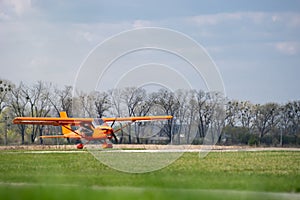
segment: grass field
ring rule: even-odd
[[[213,152],[203,159],[199,159],[198,153],[186,153],[171,165],[161,170],[142,174],[134,174],[119,172],[104,165],[87,152],[63,153],[33,153],[26,151],[12,151],[2,150],[0,154],[0,199],[70,199],[74,200],[79,199],[201,199],[300,199],[300,151],[270,151],[248,152]]]

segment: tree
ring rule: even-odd
[[[79,100],[79,106],[82,112],[81,117],[83,117],[96,118],[96,114],[94,106],[95,106],[94,101],[94,96],[91,94],[87,94],[83,92],[81,92],[78,98]]]
[[[173,126],[175,125],[176,121],[177,114],[180,107],[180,103],[178,99],[176,97],[174,93],[165,89],[162,89],[153,95],[156,95],[155,102],[155,104],[159,105],[165,115],[170,115],[174,117],[166,122],[168,123],[164,126],[163,131],[168,138],[169,138],[169,142],[171,142],[172,143],[174,135],[173,132]]]
[[[105,92],[95,92],[94,95],[94,102],[96,110],[97,116],[98,118],[102,118],[104,115],[104,113],[108,111],[110,107],[110,103],[109,94]]]
[[[73,103],[72,96],[72,87],[70,86],[65,86],[63,90],[62,90],[58,88],[54,88],[54,91],[51,92],[49,100],[56,112],[58,117],[61,111],[65,111],[66,112],[68,116],[73,116],[72,109],[72,101]]]
[[[11,102],[10,100],[11,104],[10,105],[12,109],[11,109],[13,113],[14,116],[22,117],[26,116],[26,107],[29,100],[27,96],[26,97],[22,91],[24,86],[25,85],[21,82],[19,86],[13,89],[12,88]],[[18,124],[18,127],[20,131],[21,137],[21,143],[24,144],[25,142],[25,134],[26,126],[23,124]]]
[[[222,131],[225,126],[225,120],[226,116],[225,107],[225,98],[222,93],[216,92],[210,92],[210,96],[209,105],[211,111],[210,118],[210,123],[208,131],[205,138],[207,143],[206,144],[214,145],[215,144],[220,140],[220,138]]]
[[[255,122],[254,122],[259,134],[259,138],[260,142],[264,135],[271,131],[276,125],[279,122],[278,117],[279,105],[275,103],[268,103],[264,105],[256,105]]]
[[[127,87],[122,90],[122,94],[121,94],[123,102],[124,102],[127,108],[128,114],[128,116],[136,116],[136,113],[138,109],[142,103],[146,98],[146,92],[144,89],[132,87]],[[134,131],[135,133],[135,137],[137,141],[137,143],[140,143],[138,128],[136,123],[134,126],[135,127]],[[132,144],[131,126],[128,126],[128,142]]]
[[[211,121],[212,113],[212,109],[208,103],[211,98],[210,94],[205,92],[201,90],[200,90],[196,92],[197,111],[198,117],[197,115],[198,121],[198,134],[197,134],[200,138],[204,138],[206,134],[208,128]]]
[[[236,126],[238,118],[239,109],[240,105],[239,107],[239,101],[228,101],[227,105],[226,106],[226,119],[225,117],[226,125],[227,125],[231,127],[232,127]]]
[[[280,121],[279,125],[280,133],[280,144],[283,145],[285,139],[286,140],[294,140],[293,144],[294,143],[300,143],[299,141],[300,131],[300,101],[291,101],[293,102],[289,102],[284,105],[280,107]],[[285,142],[290,143],[290,141]],[[297,140],[298,137],[298,142]]]
[[[147,141],[149,137],[149,134],[147,130],[149,130],[149,127],[152,131],[154,126],[154,122],[137,122],[139,123],[135,123],[135,127],[136,133],[137,142],[140,143],[140,137],[141,137]],[[138,106],[136,110],[137,116],[144,116],[149,115],[152,108],[154,104],[154,102],[151,96],[147,95],[146,94],[145,100]],[[155,133],[152,132],[150,135],[151,135],[151,138]]]
[[[110,110],[110,114],[113,116],[119,117],[123,115],[124,111],[124,108],[122,106],[122,93],[121,89],[111,89],[113,90],[109,90],[108,93],[110,97],[110,104],[111,102]],[[121,134],[119,139],[119,143],[123,143],[124,137],[124,130],[122,128],[122,124],[120,124],[121,127],[120,132]]]
[[[293,131],[293,123],[294,116],[293,109],[293,104],[294,103],[290,102],[286,104],[281,106],[279,109],[280,115],[280,120],[278,124],[278,128],[280,129],[280,144],[282,147],[283,143],[283,134],[287,135]]]
[[[255,113],[255,109],[253,104],[252,104],[248,101],[228,101],[227,105],[226,106],[226,119],[225,117],[226,124],[232,127],[236,127],[236,126],[245,128],[249,130],[250,131],[253,129]]]
[[[9,100],[11,93],[12,87],[12,83],[9,81],[4,80],[0,79],[0,117],[2,118],[0,121],[0,123],[4,123],[4,144],[7,145],[7,140],[8,142],[7,135],[7,129],[10,125],[8,122],[9,117],[8,117],[6,112],[3,117],[2,113],[8,106],[9,108]]]
[[[253,105],[248,101],[242,101],[240,104],[239,111],[239,115],[236,117],[241,120],[240,121],[243,128],[245,128],[249,130],[250,133],[252,129],[253,129],[255,113],[255,109]]]
[[[291,119],[293,126],[292,124],[292,128],[291,132],[295,135],[300,133],[300,101],[294,101],[292,102],[291,103],[290,115]]]
[[[8,96],[10,93],[12,89],[12,83],[8,82],[10,81],[2,80],[0,78],[0,115],[4,109],[9,106],[8,99],[9,97]]]
[[[198,128],[197,117],[196,118],[197,112],[197,101],[195,97],[196,92],[195,90],[191,90],[190,92],[189,90],[189,95],[187,107],[187,115],[186,119],[187,123],[186,138],[187,145],[191,143],[191,138],[194,139],[196,133]]]
[[[47,84],[41,81],[38,81],[37,83],[31,86],[24,86],[21,91],[26,98],[30,107],[30,113],[31,117],[46,117],[49,113],[51,109],[49,97],[50,96],[50,92],[51,84]],[[37,135],[42,136],[42,132],[44,127],[43,125],[32,125],[31,141],[32,143],[36,140]],[[41,145],[43,142],[42,138],[41,137],[40,141]]]
[[[192,107],[189,107],[189,98],[190,98],[194,95],[188,90],[178,90],[175,92],[176,98],[177,98],[179,102],[179,106],[177,116],[178,126],[178,130],[176,130],[177,137],[176,142],[177,144],[181,144],[181,137],[183,136],[189,140],[189,136],[190,136],[187,124],[192,122],[187,121],[192,118],[188,118],[189,113],[190,114],[193,115],[193,111],[192,111],[188,109]],[[184,143],[186,142],[185,140]]]

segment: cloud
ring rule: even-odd
[[[30,62],[30,66],[34,68],[35,68],[48,65],[49,63],[49,59],[47,57],[43,56],[39,57],[37,57],[33,58]]]
[[[300,25],[300,15],[299,13],[291,12],[232,12],[230,13],[222,13],[212,14],[200,15],[188,17],[185,18],[186,22],[196,24],[194,25],[203,26],[207,26],[220,25],[225,23],[236,22],[249,22],[254,24],[277,23],[284,23],[287,25],[295,27],[299,27]]]
[[[286,13],[286,15],[284,15],[284,20],[287,24],[289,26],[292,28],[300,28],[300,13]]]
[[[87,41],[90,42],[94,41],[96,36],[92,33],[88,31],[80,31],[80,29],[77,33],[79,38],[82,38]]]
[[[13,14],[14,15],[21,16],[29,10],[30,10],[32,6],[31,1],[32,0],[2,0],[0,4],[2,8],[3,12],[2,10],[1,15],[6,14],[4,15],[9,15]]]
[[[77,23],[69,24],[69,25],[63,32],[68,36],[66,39],[70,40],[79,44],[84,45],[84,44],[89,45],[89,49],[90,48],[92,48],[90,45],[96,45],[111,36],[119,33],[122,31],[132,28],[132,24],[129,22],[122,21],[118,23],[108,23],[104,22],[94,23]]]
[[[132,24],[133,28],[135,28],[148,27],[153,26],[153,22],[146,20],[134,20],[133,25]]]
[[[296,55],[298,53],[300,45],[298,42],[277,42],[279,43],[275,43],[274,45],[277,51],[284,54],[289,55]]]
[[[1,20],[5,21],[10,20],[10,16],[4,12],[0,11],[0,20]]]
[[[216,25],[228,20],[239,20],[241,19],[241,15],[238,13],[217,13],[219,14],[214,14],[200,15],[191,17],[187,17],[187,21],[195,24],[196,25],[201,25],[199,26],[206,25]]]
[[[16,14],[20,16],[21,15],[31,8],[31,0],[8,0],[11,4],[13,7]]]

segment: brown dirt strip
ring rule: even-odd
[[[216,145],[211,147],[210,146],[198,145],[152,145],[132,144],[120,144],[112,146],[115,149],[130,149],[134,150],[135,149],[140,150],[138,149],[145,150],[162,150],[166,149],[171,150],[194,150],[192,151],[210,149],[213,151],[300,151],[300,148],[294,148],[296,147],[291,148],[275,147],[261,147],[239,146],[220,146]],[[77,146],[73,145],[13,145],[9,146],[0,146],[0,150],[75,150]]]

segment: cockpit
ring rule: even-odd
[[[95,118],[92,122],[93,126],[96,127],[104,124],[104,121],[100,118]]]

